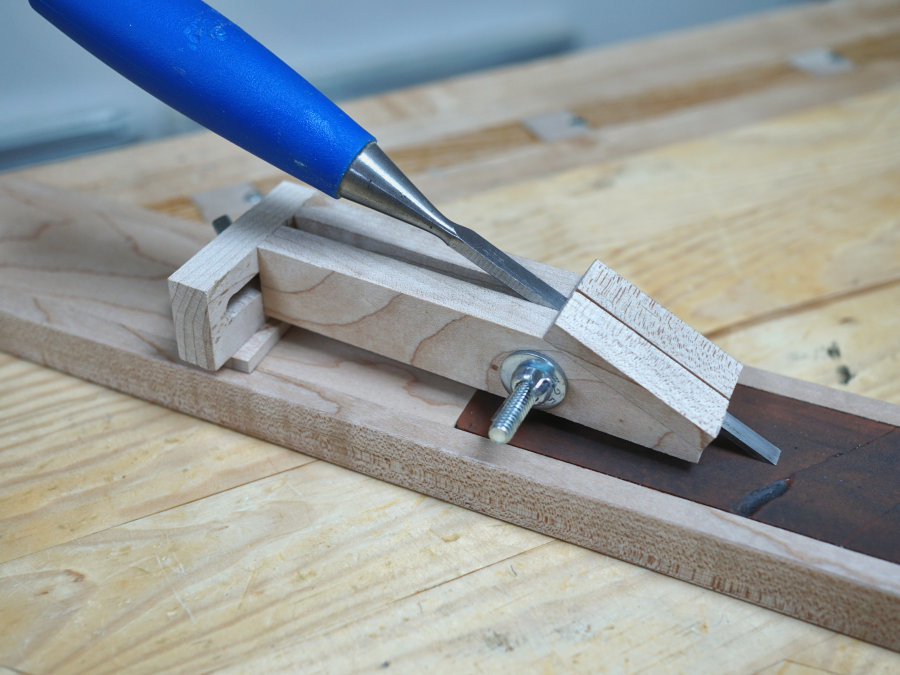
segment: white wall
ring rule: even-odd
[[[481,68],[626,39],[810,0],[476,0],[441,2],[425,0],[344,0],[330,3],[307,0],[209,0],[210,4],[247,30],[329,95],[341,100]],[[0,169],[192,129],[192,124],[142,92],[82,50],[33,11],[25,0],[6,0],[0,32],[0,101]]]

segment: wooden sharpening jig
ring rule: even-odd
[[[530,260],[517,261],[568,298],[560,312],[522,299],[450,249],[433,245],[433,238],[372,211],[326,198],[306,187],[285,182],[225,230],[170,277],[169,285],[179,356],[185,361],[211,371],[229,363],[249,371],[278,339],[280,328],[266,319],[295,325],[485,391],[509,396],[493,421],[490,438],[507,442],[532,406],[551,408],[554,415],[693,463],[722,429],[739,423],[728,415],[728,405],[741,371],[741,364],[597,260],[582,277]],[[774,464],[779,451],[761,439],[748,444],[761,450]]]

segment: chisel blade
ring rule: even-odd
[[[432,233],[453,249],[519,295],[532,302],[557,310],[561,310],[567,298],[472,230],[450,221],[431,203],[376,144],[372,143],[359,154],[347,170],[339,188],[339,195]]]
[[[452,248],[525,299],[560,311],[567,300],[564,295],[553,288],[471,229],[453,223],[454,236],[446,239],[446,243]]]
[[[722,434],[729,440],[738,445],[741,449],[774,465],[778,463],[781,454],[781,450],[738,419],[730,413],[726,413],[722,428]]]

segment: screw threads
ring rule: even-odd
[[[491,441],[498,443],[508,443],[513,437],[529,412],[533,407],[541,409],[553,407],[561,402],[565,396],[567,384],[564,373],[555,362],[541,353],[528,350],[521,350],[506,356],[500,368],[500,380],[509,393],[508,397],[492,419],[488,436]]]
[[[500,443],[509,443],[535,402],[531,380],[526,380],[519,383],[492,419],[489,435],[490,440]]]

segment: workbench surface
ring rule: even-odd
[[[0,667],[9,672],[101,672],[187,670],[423,671],[528,670],[739,672],[898,672],[899,654],[369,478],[0,353]],[[744,362],[773,371],[900,404],[900,8],[895,0],[821,4],[458,79],[349,103],[347,108],[453,219],[472,227],[503,249],[582,273],[598,257]],[[17,172],[17,176],[202,221],[196,195],[250,181],[264,192],[283,179],[274,169],[206,132]],[[853,62],[826,75],[792,65],[792,55],[829,47]]]

